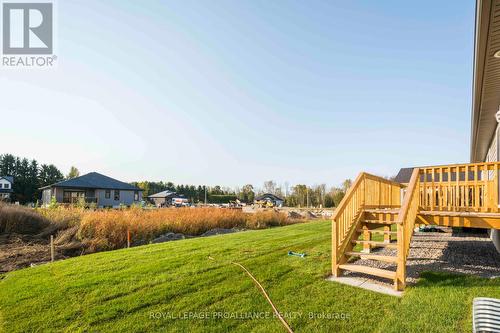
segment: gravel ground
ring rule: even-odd
[[[410,253],[407,263],[407,284],[414,284],[422,271],[429,271],[469,274],[487,278],[496,278],[500,277],[500,256],[487,234],[460,233],[452,232],[451,228],[443,228],[443,232],[415,232],[410,247]],[[396,271],[396,265],[377,261],[359,259],[354,263],[372,267],[381,268]],[[346,272],[345,276],[357,276],[380,283],[387,284],[388,280],[378,278],[363,274]],[[373,250],[373,253],[378,253],[388,255],[396,255],[396,249],[384,249],[380,248]]]

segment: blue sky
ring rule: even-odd
[[[53,163],[66,172],[72,164],[83,172],[98,171],[123,180],[159,180],[187,183],[234,186],[249,183],[259,186],[266,180],[273,179],[280,183],[337,184],[363,170],[385,176],[394,175],[400,167],[465,162],[469,159],[474,14],[475,1],[139,1],[57,1],[57,43],[58,67],[50,70],[1,70],[0,81],[3,119],[10,119],[0,133],[0,151],[33,158],[45,163]]]

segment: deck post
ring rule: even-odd
[[[336,277],[340,276],[340,269],[338,268],[339,264],[338,251],[338,237],[337,222],[334,220],[332,220],[332,274],[335,278]]]
[[[399,291],[403,291],[405,287],[406,277],[406,270],[405,249],[404,232],[404,228],[403,224],[397,224],[397,236],[398,240],[397,257],[397,266],[396,277],[394,283],[394,288]]]
[[[390,243],[391,239],[391,235],[390,233],[391,229],[390,226],[385,226],[383,227],[384,235],[384,243]]]
[[[493,173],[494,181],[493,194],[493,198],[491,202],[492,210],[494,212],[498,212],[499,210],[499,179],[498,164],[495,164]]]
[[[369,232],[369,228],[365,223],[362,228],[363,230],[363,240],[366,241],[371,241],[371,233]],[[363,248],[362,252],[365,253],[370,253],[371,251],[371,245],[367,243],[363,243]]]

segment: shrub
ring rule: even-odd
[[[263,212],[258,212],[254,214],[250,214],[247,218],[247,227],[250,229],[261,229],[271,227],[282,226],[293,223],[293,221],[290,221],[285,213],[283,213],[272,211],[261,211]]]

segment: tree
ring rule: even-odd
[[[14,180],[12,200],[22,203],[35,202],[40,196],[40,192],[39,188],[56,182],[61,180],[64,178],[62,174],[55,166],[51,165],[50,166],[44,165],[40,166],[36,160],[29,160],[25,158],[16,157],[11,154],[0,155],[0,175],[6,175],[13,176]]]
[[[346,179],[342,184],[342,188],[345,193],[348,191],[352,184],[352,180],[350,179]]]
[[[65,177],[68,179],[70,179],[75,178],[80,176],[80,172],[79,171],[76,167],[72,166],[71,166],[70,170],[67,176]]]
[[[215,195],[222,195],[225,193],[221,190],[223,189],[218,185],[210,189],[210,194]]]
[[[264,184],[263,189],[265,193],[276,194],[276,182],[272,181],[274,180],[268,180],[270,181],[265,181]]]
[[[244,186],[240,190],[238,198],[242,201],[247,203],[251,203],[254,201],[255,195],[253,185],[249,184],[248,184]]]
[[[64,177],[61,171],[56,167],[52,164],[48,165],[44,164],[42,164],[40,168],[39,175],[38,180],[39,178],[39,186],[41,187],[53,184],[54,183],[58,182],[64,179]]]
[[[16,158],[11,154],[3,154],[5,155],[0,155],[0,174],[1,176],[10,175],[14,175]]]
[[[343,189],[341,188],[333,188],[332,191],[332,197],[334,206],[337,207],[340,203],[345,195],[345,193]]]

